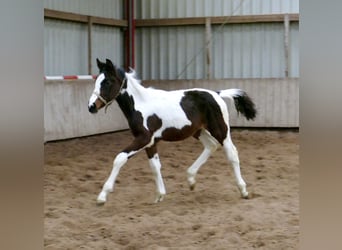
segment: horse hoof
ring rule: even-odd
[[[106,201],[106,197],[104,195],[100,194],[99,195],[97,199],[97,204],[99,205],[103,205]]]
[[[195,182],[193,185],[192,183],[189,187],[192,192],[194,190],[196,185],[195,186]]]
[[[96,204],[98,206],[104,206],[105,202],[101,202],[97,201]]]
[[[247,191],[242,193],[242,198],[247,199],[249,199],[249,193]]]
[[[105,200],[97,199],[97,205],[104,205],[106,201]]]
[[[154,202],[154,203],[158,203],[162,201],[163,201],[165,195],[163,195],[161,194],[157,196]]]

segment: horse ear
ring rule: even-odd
[[[105,67],[105,63],[101,62],[97,57],[96,59],[97,65],[100,71],[103,71],[101,70]]]
[[[106,64],[108,68],[109,66],[109,69],[114,71],[115,68],[111,60],[110,59],[106,59]]]

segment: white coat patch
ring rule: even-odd
[[[89,107],[93,105],[98,97],[94,93],[94,92],[98,94],[100,94],[100,90],[102,81],[106,78],[105,77],[104,73],[101,73],[97,78],[95,82],[95,87],[93,93],[90,98],[88,104]]]
[[[127,80],[131,83],[128,84],[127,93],[130,95],[134,95],[134,101],[135,109],[143,114],[143,126],[148,130],[147,123],[147,118],[155,114],[162,120],[162,127],[155,131],[154,136],[158,138],[166,128],[173,127],[177,129],[180,129],[187,125],[191,125],[191,121],[187,117],[185,113],[180,105],[181,100],[184,96],[184,90],[169,91],[160,90],[149,88],[145,88],[139,84],[140,83],[129,74],[126,74]],[[138,91],[140,95],[135,94]]]

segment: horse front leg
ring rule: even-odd
[[[121,168],[123,167],[130,157],[136,154],[150,143],[150,138],[146,137],[139,137],[134,140],[130,146],[129,146],[116,156],[113,162],[113,167],[109,177],[103,186],[103,187],[97,198],[97,204],[101,205],[105,203],[106,202],[108,193],[113,191],[114,187],[115,181],[119,173]]]
[[[155,203],[161,202],[163,199],[166,193],[165,187],[161,173],[161,165],[158,153],[157,152],[156,145],[152,145],[154,146],[145,149],[148,157],[150,166],[155,179],[156,187],[157,188],[156,193]]]
[[[120,152],[115,158],[113,162],[113,167],[109,177],[103,186],[102,190],[98,196],[97,199],[97,204],[99,204],[100,205],[105,203],[106,202],[108,193],[113,191],[115,181],[120,170],[123,165],[127,162],[129,155],[127,152]]]

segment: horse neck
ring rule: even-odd
[[[130,76],[128,76],[127,79],[127,93],[133,97],[135,101],[142,101],[147,98],[146,97],[148,93],[148,89],[147,89],[141,85],[139,81]]]
[[[127,77],[127,85],[126,89],[123,93],[118,96],[116,100],[120,108],[124,114],[126,118],[127,118],[129,122],[136,109],[135,106],[137,102],[143,101],[145,97],[146,98],[148,90],[144,87],[136,80],[131,78],[132,77]]]

